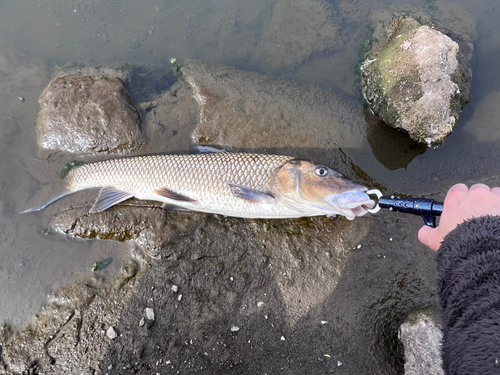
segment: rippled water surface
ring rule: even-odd
[[[359,62],[361,43],[367,39],[371,16],[377,11],[397,6],[411,8],[400,1],[368,1],[294,2],[289,6],[283,1],[194,0],[184,1],[69,1],[51,0],[43,1],[0,1],[0,164],[2,173],[0,191],[0,319],[18,327],[24,325],[43,306],[46,296],[54,287],[83,273],[90,274],[93,263],[110,258],[114,261],[101,274],[116,275],[130,251],[128,245],[99,241],[84,241],[44,235],[41,214],[18,214],[40,185],[29,171],[37,168],[36,119],[39,108],[38,97],[51,78],[55,67],[73,63],[100,65],[120,63],[143,63],[149,66],[165,66],[166,76],[171,77],[169,60],[174,56],[181,62],[189,57],[287,78],[306,84],[316,84],[347,95],[358,97],[356,66]],[[496,0],[480,0],[473,3],[464,0],[448,3],[449,18],[460,20],[460,13],[468,13],[477,24],[455,23],[462,33],[472,31],[473,46],[471,101],[465,108],[459,123],[442,148],[416,151],[407,146],[398,151],[393,145],[400,142],[396,136],[372,131],[378,126],[367,111],[366,117],[371,149],[359,150],[369,155],[358,165],[371,179],[389,192],[430,196],[441,200],[448,187],[457,182],[500,184],[498,169],[500,154],[497,144],[500,137],[498,106],[500,99],[500,78],[498,72],[500,45],[500,7]],[[153,93],[168,87],[169,78],[143,89]],[[422,1],[411,4],[431,11],[442,2]],[[394,274],[395,285],[407,281],[404,275]],[[325,20],[313,29],[309,27],[311,20]],[[383,232],[386,221],[380,220],[381,236],[393,234]],[[397,224],[397,216],[385,217],[392,224]],[[357,271],[370,267],[368,263],[357,265]],[[406,232],[403,237],[416,235]],[[343,286],[348,294],[350,286]]]

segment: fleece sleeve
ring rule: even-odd
[[[443,344],[442,351],[444,371],[448,374],[500,374],[500,217],[486,216],[465,221],[446,236],[437,254],[438,276],[438,291],[443,313]]]

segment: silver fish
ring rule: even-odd
[[[64,181],[64,192],[42,205],[23,212],[28,212],[41,210],[61,198],[78,191],[94,188],[101,188],[90,213],[100,212],[133,197],[143,200],[163,201],[165,208],[176,208],[246,218],[292,218],[325,215],[342,215],[351,220],[368,212],[375,206],[375,202],[368,197],[366,187],[354,183],[341,174],[325,166],[297,160],[289,156],[223,152],[209,152],[200,154],[162,155],[144,156],[114,159],[75,166],[68,173]]]

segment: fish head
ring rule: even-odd
[[[299,161],[293,160],[286,163],[274,173],[273,189],[277,196],[281,198],[284,204],[303,213],[303,216],[328,215],[341,215],[351,220],[358,216],[362,216],[375,206],[375,202],[366,194],[368,188],[353,182],[340,173],[326,166],[316,164],[306,161]]]

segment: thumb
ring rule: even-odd
[[[426,225],[425,225],[419,230],[418,234],[418,238],[421,243],[427,246],[436,252],[439,248],[439,244],[437,242],[437,238],[438,232],[436,228],[432,228]]]

